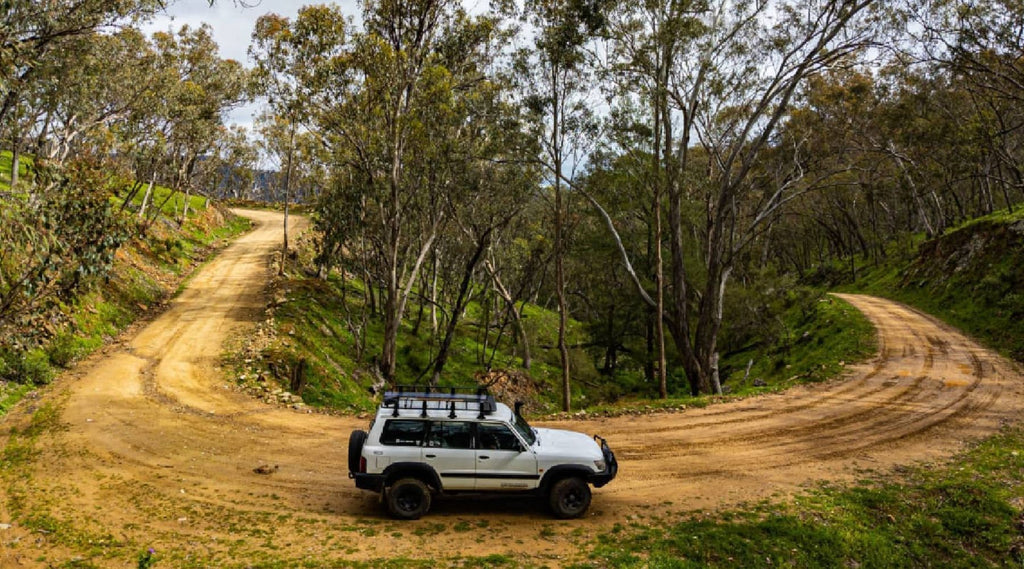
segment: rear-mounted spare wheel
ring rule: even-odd
[[[350,434],[348,453],[348,467],[350,473],[356,473],[361,472],[360,464],[361,455],[364,444],[368,436],[368,432],[361,430],[355,430]]]

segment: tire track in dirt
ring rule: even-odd
[[[941,459],[1014,419],[1024,399],[1021,374],[1011,365],[936,320],[893,302],[864,296],[840,295],[868,315],[879,331],[879,356],[854,367],[840,380],[683,412],[545,423],[606,436],[620,458],[620,477],[596,493],[587,518],[564,523],[549,519],[539,501],[505,498],[437,500],[430,516],[413,523],[387,520],[375,496],[355,489],[345,472],[348,431],[366,426],[366,420],[305,413],[266,405],[235,390],[216,363],[229,335],[250,332],[262,314],[268,254],[280,245],[280,215],[264,212],[247,212],[259,225],[203,268],[164,314],[137,332],[120,347],[86,361],[41,399],[60,405],[63,428],[41,438],[27,478],[2,490],[15,492],[21,517],[42,513],[62,523],[63,534],[169,552],[179,564],[199,559],[209,566],[276,560],[286,562],[378,559],[397,556],[440,559],[497,553],[553,567],[579,558],[589,538],[627,520],[663,519],[681,511],[726,507],[792,492],[820,480],[849,481],[867,469],[883,471],[897,465]],[[42,552],[58,563],[83,555],[81,541],[14,528],[0,539],[25,538],[19,548],[0,551],[0,566],[31,566]],[[4,420],[5,430],[24,425],[39,402],[27,402]],[[91,553],[90,562],[99,566],[124,566],[124,560]],[[252,472],[262,465],[276,467],[269,476]]]

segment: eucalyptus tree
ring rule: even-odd
[[[648,84],[666,86],[670,110],[662,116],[660,159],[666,162],[664,177],[670,258],[664,319],[670,331],[693,394],[720,389],[717,379],[717,341],[722,324],[724,295],[738,255],[757,238],[773,215],[803,187],[799,167],[768,183],[754,175],[805,78],[826,68],[864,46],[868,37],[863,18],[871,0],[850,1],[802,0],[751,3],[722,0],[709,2],[668,2],[669,12],[682,14],[683,25],[666,26],[662,33],[675,34],[668,66],[637,66],[636,72],[667,72],[667,80],[648,80]],[[615,237],[639,294],[649,305],[658,306],[632,268],[628,249],[618,236],[610,215],[594,201]],[[688,266],[687,234],[698,235],[697,266]],[[799,147],[790,149],[798,154],[806,149]],[[660,34],[651,37],[663,42]]]
[[[175,33],[157,32],[153,37],[161,67],[176,80],[163,94],[163,105],[159,110],[163,114],[165,134],[163,167],[171,193],[164,199],[165,203],[181,190],[186,194],[179,220],[184,220],[196,177],[207,153],[213,149],[223,127],[223,113],[246,100],[247,73],[237,61],[220,59],[208,25],[197,28],[183,27]],[[151,223],[160,208],[156,208],[145,226]]]
[[[65,42],[74,38],[90,37],[109,27],[133,22],[150,15],[163,6],[162,0],[53,0],[42,2],[35,0],[6,0],[3,4],[4,15],[0,23],[0,125],[4,125],[8,115],[18,103],[23,91],[35,81],[46,80],[44,68],[39,65],[52,57],[60,57]]]
[[[509,148],[497,149],[486,141],[505,135],[492,125],[508,112],[497,113],[502,103],[500,91],[488,76],[503,33],[496,19],[486,16],[472,17],[456,2],[448,0],[382,1],[365,3],[362,30],[337,37],[331,57],[306,63],[305,75],[288,74],[311,95],[311,128],[329,159],[331,178],[317,202],[315,222],[323,238],[318,260],[322,265],[355,264],[366,281],[367,303],[372,311],[378,310],[373,288],[379,287],[384,338],[377,366],[384,380],[395,380],[398,338],[406,307],[425,264],[440,241],[451,240],[454,251],[455,237],[444,228],[461,223],[478,245],[487,230],[476,233],[477,213],[483,214],[483,193],[503,189],[485,177],[487,163],[500,172],[502,162],[513,162]]]
[[[282,143],[270,146],[281,159],[283,170],[284,206],[284,220],[281,262],[278,273],[283,273],[284,263],[288,250],[288,217],[295,157],[296,135],[310,124],[310,109],[319,87],[319,79],[325,66],[339,51],[345,42],[346,28],[344,17],[336,6],[319,5],[302,7],[294,21],[275,14],[262,15],[257,21],[249,51],[256,63],[254,82],[256,92],[266,97],[272,116],[268,117],[268,124],[283,126],[286,137],[274,137]]]
[[[1024,173],[1020,164],[1024,161],[1024,128],[1024,47],[1021,40],[1024,29],[1024,8],[1019,1],[995,0],[988,2],[970,2],[963,0],[903,0],[894,4],[897,37],[894,43],[903,49],[897,62],[905,64],[907,60],[923,63],[946,75],[951,84],[966,94],[974,108],[970,118],[982,127],[977,131],[979,149],[983,151],[978,162],[982,190],[991,195],[997,189],[1008,208],[1024,197]]]
[[[450,115],[448,130],[451,136],[435,146],[438,156],[448,167],[451,182],[442,195],[448,218],[457,231],[444,237],[449,263],[459,264],[461,274],[456,273],[458,285],[454,302],[449,306],[447,322],[433,364],[431,383],[437,384],[446,363],[458,322],[468,303],[471,284],[480,280],[495,282],[493,278],[478,279],[474,276],[485,263],[489,252],[506,237],[511,223],[535,196],[539,180],[537,168],[527,163],[535,151],[515,108],[502,100],[501,86],[483,79],[470,87],[471,92],[455,101],[456,112]],[[484,317],[481,326],[486,347],[491,318]],[[455,36],[452,52],[456,51],[466,38]],[[476,25],[491,26],[490,22],[483,20]],[[476,73],[482,78],[484,69],[477,69]]]
[[[533,31],[533,45],[516,52],[515,68],[522,102],[532,116],[541,146],[539,160],[544,164],[552,197],[553,260],[555,267],[555,290],[559,316],[558,343],[562,380],[561,400],[563,411],[571,408],[571,375],[569,350],[566,339],[569,314],[566,292],[565,258],[568,253],[569,196],[566,192],[566,182],[571,182],[597,138],[592,85],[593,71],[587,60],[585,47],[605,25],[604,11],[608,2],[601,0],[536,0],[525,3],[521,16]]]

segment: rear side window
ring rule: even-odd
[[[427,447],[462,449],[469,449],[473,448],[473,423],[469,422],[455,421],[444,421],[442,422],[434,422],[431,427],[427,442]]]
[[[385,422],[381,436],[380,441],[382,445],[407,446],[418,446],[422,444],[427,428],[427,422],[420,420],[413,420],[393,419]]]

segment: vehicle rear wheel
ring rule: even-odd
[[[366,431],[360,430],[353,430],[350,436],[348,451],[348,466],[350,474],[360,472],[360,466],[361,452],[368,435]]]
[[[431,501],[431,495],[429,489],[425,483],[418,479],[412,478],[403,478],[393,483],[386,491],[386,501],[390,514],[399,519],[412,520],[417,519],[426,514],[430,507]]]
[[[584,514],[589,507],[592,497],[590,488],[586,481],[578,477],[570,477],[559,480],[553,484],[549,493],[549,504],[555,516],[562,519],[577,518]]]

